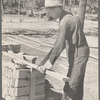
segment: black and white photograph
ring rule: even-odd
[[[99,70],[98,61],[99,63],[98,52],[99,47],[98,44],[98,39],[99,35],[98,30],[98,0],[1,0],[1,16],[2,48],[2,80],[2,100],[99,100]]]

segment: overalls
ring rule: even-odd
[[[60,21],[59,29],[58,34],[59,34],[56,41],[53,49],[49,58],[49,60],[53,65],[55,61],[56,61],[60,54],[61,54],[62,50],[66,48],[67,55],[69,64],[69,69],[67,75],[67,76],[71,78],[70,79],[69,83],[65,83],[64,90],[64,91],[66,94],[65,100],[83,100],[83,89],[84,77],[86,66],[87,60],[88,62],[89,52],[89,48],[87,43],[86,40],[84,33],[81,27],[80,19],[79,18],[66,13],[64,10],[61,15],[62,15]]]

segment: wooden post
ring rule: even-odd
[[[30,93],[29,100],[35,100],[35,91],[36,83],[35,85],[36,81],[36,77],[34,77],[34,75],[33,76],[32,78],[31,76],[31,82],[30,89]],[[34,73],[32,73],[33,75]]]

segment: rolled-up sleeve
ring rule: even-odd
[[[59,30],[58,31],[59,33],[56,41],[52,50],[51,54],[49,58],[49,60],[53,65],[54,63],[57,59],[61,53],[64,48],[65,48],[66,44],[66,40],[68,28],[68,25],[65,19],[66,18],[63,18],[60,23]]]

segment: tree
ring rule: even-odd
[[[80,0],[79,3],[79,10],[78,15],[81,21],[82,27],[83,28],[84,28],[84,24],[85,14],[86,10],[87,0]]]

